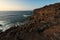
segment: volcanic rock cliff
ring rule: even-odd
[[[15,27],[17,26],[14,26],[4,32],[0,33],[0,40],[60,40],[60,3],[56,3],[54,4],[50,4],[52,5],[45,6],[41,8],[36,9],[33,11],[33,15],[29,18],[29,22],[23,25],[19,26]]]

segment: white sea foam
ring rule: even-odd
[[[4,25],[5,24],[4,21],[0,21],[0,25]]]
[[[4,31],[8,29],[9,27],[10,29],[11,24],[6,25],[6,22],[4,21],[0,21],[0,26],[1,24],[0,29],[0,30]]]
[[[5,23],[3,22],[5,21],[0,21],[0,30],[3,30],[3,27]]]
[[[25,17],[32,16],[30,15],[22,15]]]
[[[4,29],[1,31],[4,31],[10,28],[11,27],[13,26],[10,24],[8,25],[7,25],[1,29]]]

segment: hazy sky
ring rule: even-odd
[[[6,10],[34,10],[32,9],[43,7],[43,6],[55,3],[60,2],[60,0],[0,0],[0,10],[3,10],[1,11]]]

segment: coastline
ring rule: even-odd
[[[33,15],[29,18],[29,22],[23,25],[20,26],[16,25],[18,26],[14,26],[10,28],[4,32],[0,34],[0,40],[52,40],[59,39],[60,40],[59,35],[58,37],[58,33],[60,36],[60,13],[59,15],[60,11],[60,3],[56,3],[56,4],[49,5],[42,8],[35,9],[33,12]],[[57,35],[57,36],[56,37],[56,35]]]

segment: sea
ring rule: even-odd
[[[17,24],[22,25],[24,24],[24,23],[28,21],[28,17],[32,15],[32,11],[0,11],[0,30],[4,31],[8,29],[14,25],[19,25]]]

